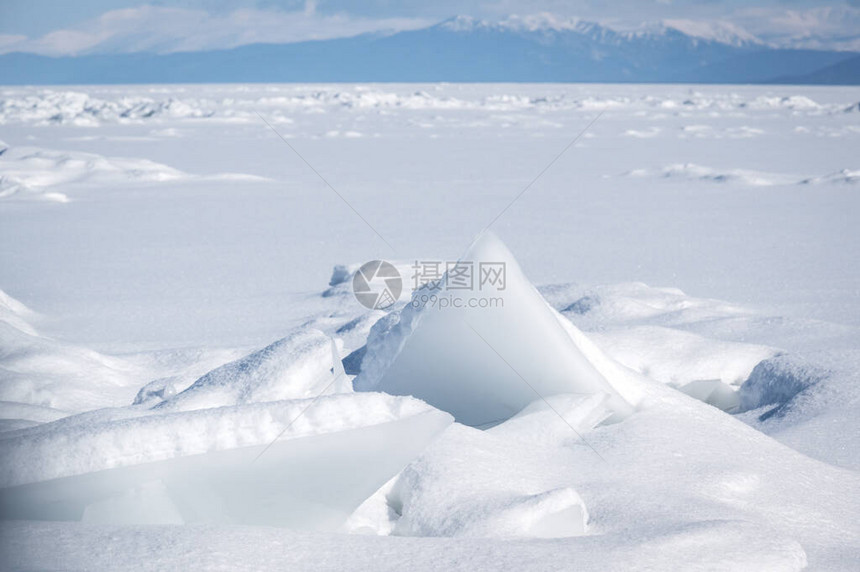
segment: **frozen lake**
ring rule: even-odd
[[[4,566],[31,569],[86,567],[152,570],[188,567],[334,569],[546,568],[617,569],[851,569],[860,547],[860,455],[860,231],[860,89],[791,86],[330,84],[0,88],[0,521],[0,529]],[[352,272],[368,260],[388,259],[404,274],[414,261],[456,261],[470,246],[469,262],[508,265],[503,308],[440,312],[409,304],[409,275],[400,304],[384,311],[366,309],[351,294]]]
[[[453,258],[601,111],[604,115],[493,225],[535,283],[641,281],[651,285],[677,287],[692,295],[725,299],[793,315],[858,324],[860,316],[860,234],[856,230],[860,91],[855,88],[637,85],[246,85],[43,88],[7,88],[0,92],[2,139],[11,149],[0,162],[5,189],[22,179],[27,188],[0,200],[2,288],[46,316],[45,332],[108,350],[197,345],[255,344],[272,340],[304,315],[297,307],[303,296],[325,283],[334,264],[383,259]],[[265,117],[394,248],[389,248],[256,115]],[[47,193],[63,193],[68,203],[37,201]],[[30,161],[19,157],[49,149],[51,157]],[[218,176],[225,173],[250,175],[264,179]]]

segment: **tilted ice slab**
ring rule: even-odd
[[[609,414],[622,418],[632,411],[631,405],[595,366],[585,352],[598,353],[573,326],[565,327],[562,319],[544,300],[523,274],[513,256],[493,234],[485,233],[472,246],[461,261],[473,264],[474,273],[479,273],[481,264],[504,265],[505,287],[486,286],[480,291],[476,275],[473,290],[449,290],[446,282],[437,293],[424,289],[415,293],[411,304],[379,321],[371,330],[360,374],[353,383],[359,391],[382,391],[397,395],[412,395],[453,414],[459,422],[474,426],[491,425],[507,419],[535,400],[561,393],[602,394],[607,396],[606,405]]]
[[[341,394],[312,399],[270,402],[177,413],[155,413],[138,409],[100,410],[9,434],[0,444],[0,519],[81,520],[90,522],[143,523],[216,522],[267,525],[324,530],[337,529],[364,500],[399,471],[452,421],[450,416],[414,399],[376,394]]]
[[[7,417],[0,435],[0,519],[82,520],[92,522],[139,523],[222,522],[336,529],[356,507],[418,454],[453,419],[419,401],[376,394],[352,395],[335,343],[320,331],[303,328],[261,350],[212,370],[176,396],[168,379],[147,383],[136,406],[98,409],[66,418],[66,412],[20,403],[37,394],[46,373],[38,368],[53,367],[54,377],[45,380],[47,394],[59,393],[63,406],[100,407],[117,402],[129,403],[135,389],[105,357],[39,337],[26,320],[32,314],[13,298],[0,297],[0,340],[4,340],[3,396],[18,402],[0,402],[0,415]]]

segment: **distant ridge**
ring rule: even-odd
[[[844,59],[834,64],[804,74],[794,75],[787,75],[776,79],[773,83],[792,84],[842,85],[860,85],[860,55],[855,55],[855,57]]]
[[[857,84],[857,53],[775,48],[730,27],[661,23],[637,31],[618,31],[592,22],[543,15],[489,22],[466,17],[452,18],[427,28],[390,34],[367,34],[354,37],[287,44],[257,44],[222,50],[162,54],[143,53],[57,57],[15,53],[0,55],[0,84],[25,84],[301,82],[615,82],[765,83],[789,81],[802,83]]]

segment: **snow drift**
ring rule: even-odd
[[[16,403],[15,409],[3,408],[0,419],[11,415],[18,419],[38,421],[45,420],[36,412],[38,408],[51,410],[54,414],[64,415],[130,401],[136,390],[133,383],[143,373],[139,367],[121,358],[102,354],[92,350],[41,336],[32,325],[35,313],[15,299],[0,290],[0,401]]]
[[[349,380],[344,374],[334,378],[332,371],[340,366],[340,360],[333,351],[331,338],[317,330],[301,329],[288,336],[260,350],[240,359],[224,365],[204,375],[181,393],[167,399],[155,407],[168,411],[183,411],[247,403],[307,398],[326,393],[350,391]]]
[[[523,537],[550,538],[580,536],[587,532],[588,511],[583,501],[566,480],[547,469],[553,465],[547,452],[524,444],[506,433],[482,433],[472,428],[456,425],[450,428],[415,461],[406,468],[394,484],[386,499],[397,515],[390,534],[410,536]],[[514,454],[521,460],[517,463],[510,463]]]
[[[228,180],[260,181],[266,179],[250,175],[227,173],[205,176],[193,175],[160,163],[142,158],[107,157],[99,154],[45,149],[34,147],[13,147],[0,150],[0,198],[36,199],[57,202],[68,202],[69,198],[66,193],[56,190],[71,185],[84,184],[105,185],[127,183],[158,183],[199,180]]]

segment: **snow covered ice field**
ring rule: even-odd
[[[340,85],[328,84],[0,88],[0,556],[3,569],[504,569],[856,570],[860,565],[860,253],[860,92],[857,88],[647,85]],[[415,260],[456,261],[507,262],[504,309],[412,308],[410,268]],[[404,293],[393,309],[366,310],[351,293],[352,274],[364,261],[391,260],[404,276]],[[601,112],[599,119],[512,205],[514,198]],[[345,198],[346,204],[267,126],[266,120]]]

